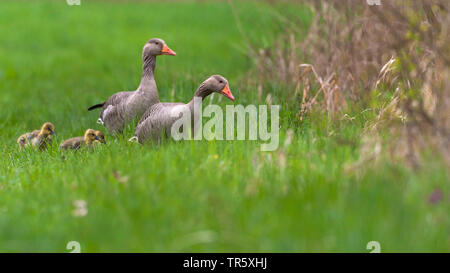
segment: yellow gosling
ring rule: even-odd
[[[94,142],[95,146],[96,145],[101,143],[106,144],[106,140],[105,135],[102,131],[97,130],[96,129],[95,134],[98,138],[98,141],[97,138]]]
[[[20,148],[24,148],[30,146],[38,148],[41,150],[45,150],[52,140],[52,136],[56,135],[55,134],[55,127],[52,123],[48,122],[47,122],[42,125],[42,126],[40,130],[35,130],[31,132],[26,133],[20,136],[17,140],[17,142]]]
[[[100,140],[99,139],[96,135],[96,131],[92,129],[88,129],[83,136],[71,138],[66,140],[61,143],[60,148],[65,150],[70,149],[76,150],[80,148],[85,146],[89,147],[93,147],[92,146],[96,140]]]

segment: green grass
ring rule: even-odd
[[[63,160],[58,145],[63,139],[82,134],[86,128],[102,129],[95,123],[99,112],[87,112],[86,108],[121,90],[135,90],[140,78],[142,45],[151,37],[161,37],[179,55],[158,57],[156,77],[162,101],[188,101],[199,84],[211,74],[221,74],[228,78],[237,104],[258,104],[256,91],[241,85],[253,63],[246,56],[245,43],[237,27],[230,7],[225,2],[135,3],[109,4],[82,0],[82,7],[69,7],[62,1],[1,1],[0,6],[0,98],[1,115],[0,126],[0,252],[64,252],[68,241],[80,241],[83,252],[153,252],[196,251],[316,252],[335,251],[367,252],[366,243],[373,240],[380,241],[382,251],[450,251],[449,191],[448,172],[432,156],[422,169],[414,171],[385,161],[352,173],[344,172],[344,166],[358,161],[360,136],[365,117],[334,124],[324,119],[312,118],[300,124],[290,106],[286,109],[282,89],[267,90],[281,106],[281,131],[280,149],[274,152],[259,152],[260,143],[252,141],[201,141],[169,142],[157,147],[135,145],[125,140],[134,133],[130,127],[123,138],[108,137],[109,143],[94,151],[67,152]],[[269,6],[239,1],[235,5],[248,40],[263,47],[270,45],[282,29],[277,22],[279,15],[289,11],[298,15],[307,27],[312,14],[304,7]],[[37,128],[45,121],[51,121],[56,125],[57,140],[47,152],[19,151],[15,142],[21,133]],[[87,201],[88,214],[83,217],[73,217],[74,200]],[[428,197],[435,189],[440,189],[445,197],[437,204],[429,204]],[[294,129],[294,137],[290,146],[283,146],[288,128]],[[225,100],[216,96],[213,101],[225,108]]]

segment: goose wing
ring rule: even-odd
[[[140,143],[145,142],[148,137],[152,137],[153,141],[157,143],[162,135],[170,136],[170,132],[172,124],[180,117],[179,113],[183,110],[181,107],[188,107],[182,103],[160,103],[153,106],[146,111],[138,124],[136,128],[135,136],[137,136]]]
[[[79,136],[81,137],[76,137],[68,139],[62,142],[60,146],[61,149],[73,149],[75,150],[80,148],[84,142],[84,137],[83,137]]]
[[[179,103],[166,102],[162,103],[159,103],[152,106],[145,111],[138,123],[138,126],[148,118],[152,116],[158,116],[158,119],[162,119],[164,114],[167,110],[171,110],[167,108],[173,107],[179,105],[186,105],[183,103]]]
[[[101,114],[100,112],[100,116],[103,120],[104,119],[104,115],[106,108],[107,110],[109,106],[114,106],[118,105],[123,102],[126,101],[127,98],[135,92],[131,91],[122,91],[124,92],[119,92],[114,94],[110,97],[109,97],[107,101],[103,104]]]

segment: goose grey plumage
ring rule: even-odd
[[[196,91],[192,100],[188,104],[180,103],[157,103],[151,106],[143,115],[137,126],[134,137],[129,140],[135,139],[142,145],[150,136],[155,143],[159,142],[161,135],[165,134],[167,136],[171,136],[171,127],[173,124],[180,116],[172,114],[177,111],[182,110],[182,107],[187,107],[191,115],[192,130],[193,129],[194,119],[194,100],[197,96],[203,101],[207,96],[214,92],[220,93],[232,100],[235,100],[229,88],[228,81],[223,77],[219,75],[213,75],[203,82]]]
[[[152,105],[159,102],[157,86],[154,77],[154,71],[156,63],[156,55],[170,55],[174,56],[177,54],[169,48],[163,40],[156,38],[154,38],[149,40],[143,48],[142,56],[143,68],[140,84],[136,91],[125,91],[116,93],[103,103],[92,106],[87,109],[90,111],[97,108],[102,108],[98,122],[105,126],[106,129],[112,133],[120,133],[128,122],[139,116],[148,108]]]

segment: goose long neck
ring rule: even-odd
[[[157,100],[159,101],[156,83],[154,77],[154,72],[156,64],[156,57],[157,56],[146,53],[148,54],[143,54],[143,68],[141,81],[138,90],[141,91],[145,92],[149,92],[152,94],[152,98],[153,100]]]
[[[156,64],[156,55],[146,54],[144,55],[143,56],[143,79],[144,77],[153,78],[154,76],[154,71]]]
[[[213,92],[204,84],[203,84],[199,86],[199,87],[196,91],[193,98],[192,99],[188,104],[189,107],[192,111],[194,107],[194,99],[197,97],[201,98],[201,102],[202,101]]]

